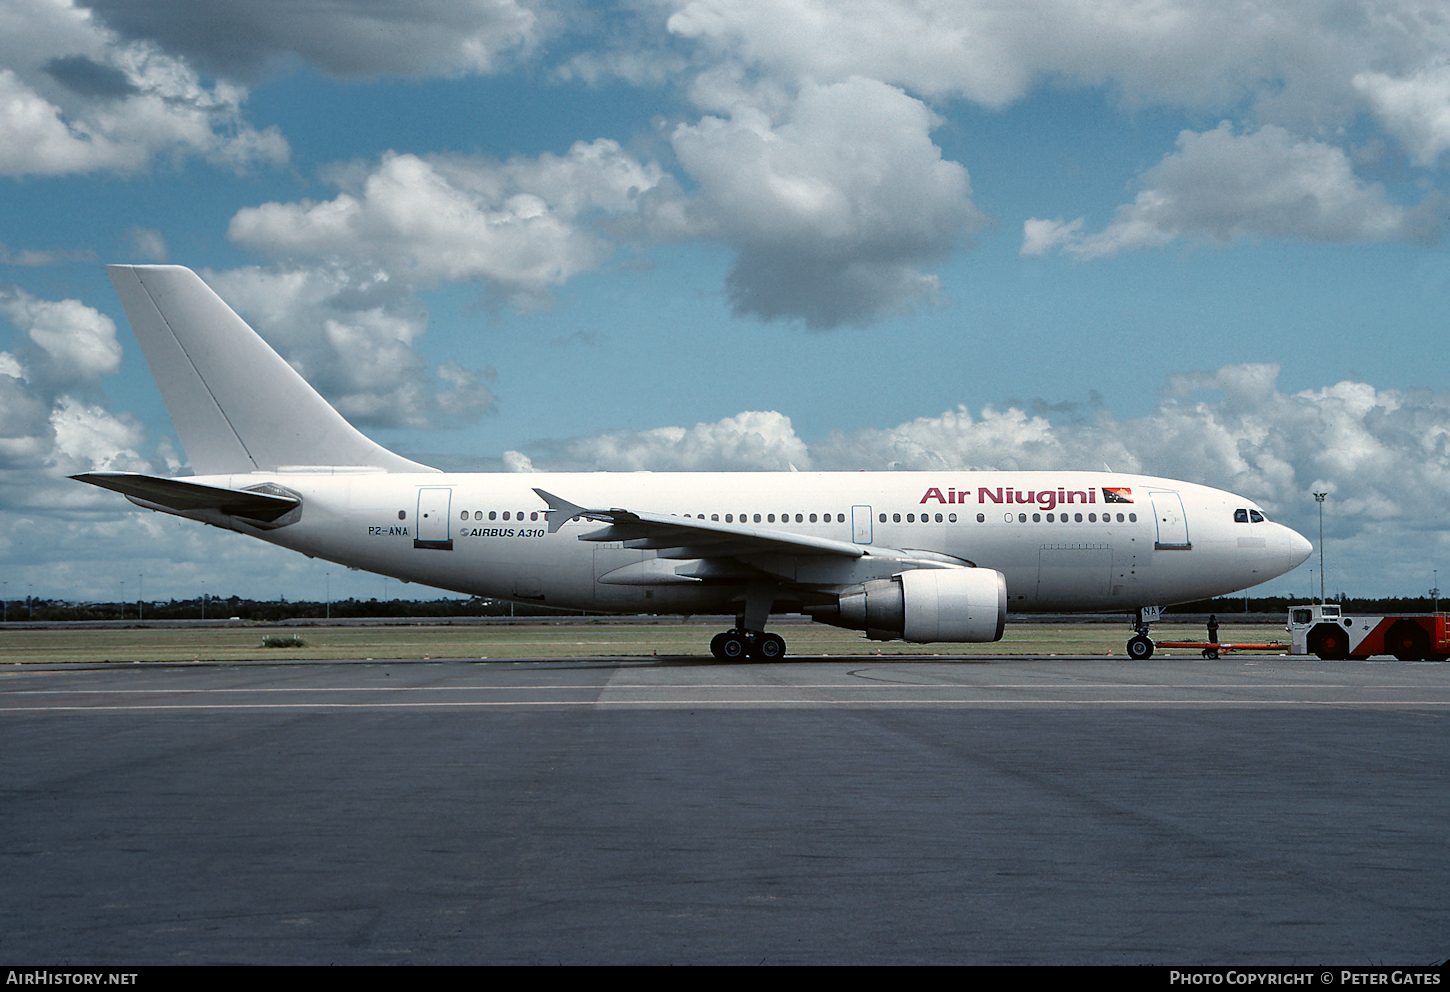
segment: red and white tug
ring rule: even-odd
[[[1290,655],[1314,654],[1325,660],[1363,659],[1376,655],[1391,655],[1400,660],[1426,660],[1443,661],[1450,657],[1450,632],[1447,628],[1448,615],[1444,613],[1377,616],[1355,616],[1343,615],[1338,604],[1315,604],[1290,608],[1288,629],[1291,637]]]

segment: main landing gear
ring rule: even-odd
[[[1135,625],[1136,635],[1127,642],[1127,653],[1131,660],[1147,660],[1153,656],[1155,646],[1150,636],[1150,624],[1160,619],[1162,614],[1162,606],[1138,607]]]
[[[763,631],[776,597],[774,587],[764,584],[752,584],[745,591],[742,613],[737,615],[735,628],[717,635],[711,640],[711,652],[716,659],[729,662],[750,659],[760,661],[775,661],[784,657],[786,650],[785,640],[779,635]]]
[[[711,652],[716,659],[723,661],[741,661],[747,658],[762,661],[774,661],[784,657],[786,650],[785,640],[777,634],[734,629],[716,635],[711,642]]]

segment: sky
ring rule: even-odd
[[[66,477],[94,469],[186,474],[186,459],[103,269],[105,262],[172,262],[194,268],[359,428],[407,457],[455,471],[1103,469],[1184,479],[1243,494],[1318,544],[1322,491],[1326,588],[1359,596],[1423,595],[1450,563],[1450,394],[1443,322],[1450,281],[1450,6],[1404,0],[626,0],[610,4],[542,0],[191,0],[0,0],[0,596],[103,600],[236,595],[287,599],[430,595],[131,505]],[[1319,588],[1318,557],[1257,592],[1307,597]]]

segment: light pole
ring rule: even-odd
[[[1325,604],[1324,559],[1323,528],[1323,504],[1328,492],[1315,492],[1313,494],[1319,507],[1319,542],[1321,587],[1320,604]]]
[[[1438,596],[1439,592],[1438,583],[1438,569],[1432,569],[1433,581],[1432,587],[1429,591],[1434,601],[1433,612],[1438,613]]]
[[[144,620],[144,573],[138,573],[138,580],[139,584],[138,593],[138,620]]]

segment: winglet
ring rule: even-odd
[[[547,503],[550,509],[546,515],[549,533],[556,533],[564,523],[573,518],[586,514],[586,509],[538,488],[533,488],[534,492]]]

